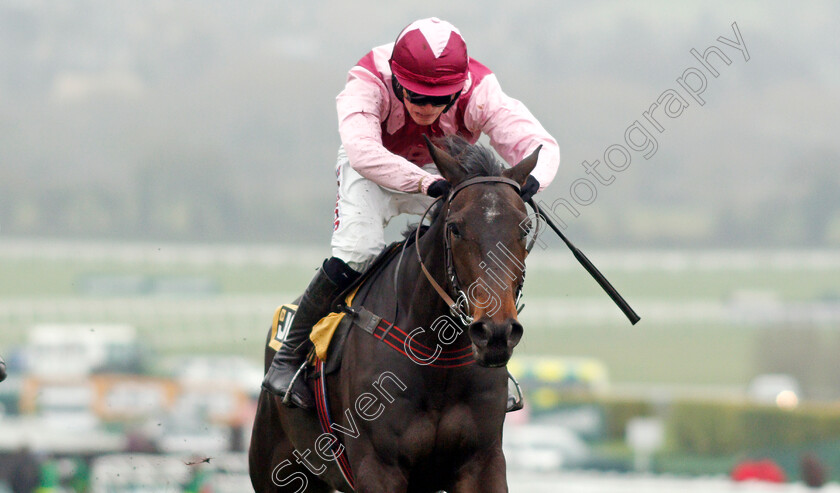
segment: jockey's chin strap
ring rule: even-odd
[[[457,316],[465,326],[473,323],[473,318],[469,313],[469,302],[466,293],[461,289],[454,266],[451,249],[450,231],[448,227],[444,234],[445,264],[449,283],[456,295],[457,300],[453,300],[447,291],[436,282],[424,264],[419,248],[420,226],[415,232],[415,251],[422,271],[433,288],[449,307],[453,316]],[[519,193],[520,185],[513,180],[503,177],[491,176],[489,177],[476,177],[463,181],[453,188],[447,197],[439,197],[429,205],[420,220],[420,225],[437,202],[444,199],[446,204],[450,204],[456,195],[466,187],[477,184],[500,183],[510,185]],[[521,294],[522,288],[521,283],[517,288],[516,301],[518,305]],[[536,235],[535,233],[527,249],[528,253],[533,246]],[[447,208],[447,219],[448,219],[449,210]]]

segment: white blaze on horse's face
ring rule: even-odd
[[[485,220],[488,224],[492,224],[497,217],[501,215],[499,208],[499,204],[500,200],[496,194],[485,194],[483,198],[484,206],[484,216]]]

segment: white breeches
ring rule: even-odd
[[[331,242],[332,255],[341,259],[356,271],[364,271],[371,260],[385,248],[384,229],[392,218],[404,213],[421,215],[434,199],[422,193],[404,193],[382,187],[362,176],[352,168],[342,146],[339,150],[336,168],[338,183],[338,189],[335,212],[334,229]],[[423,168],[432,173],[439,174],[433,163]]]

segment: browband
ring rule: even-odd
[[[517,192],[520,193],[520,185],[515,181],[506,177],[484,176],[479,176],[463,181],[453,188],[448,197],[447,201],[451,201],[459,191],[471,185],[479,183],[494,182],[504,183],[514,187]]]

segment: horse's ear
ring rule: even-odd
[[[540,144],[530,155],[524,158],[517,164],[513,167],[503,171],[503,176],[512,180],[524,186],[525,182],[537,164],[538,156],[542,146]]]
[[[465,175],[462,167],[454,158],[445,151],[434,145],[428,137],[424,133],[423,137],[433,161],[444,178],[452,184],[456,184],[463,180]]]

